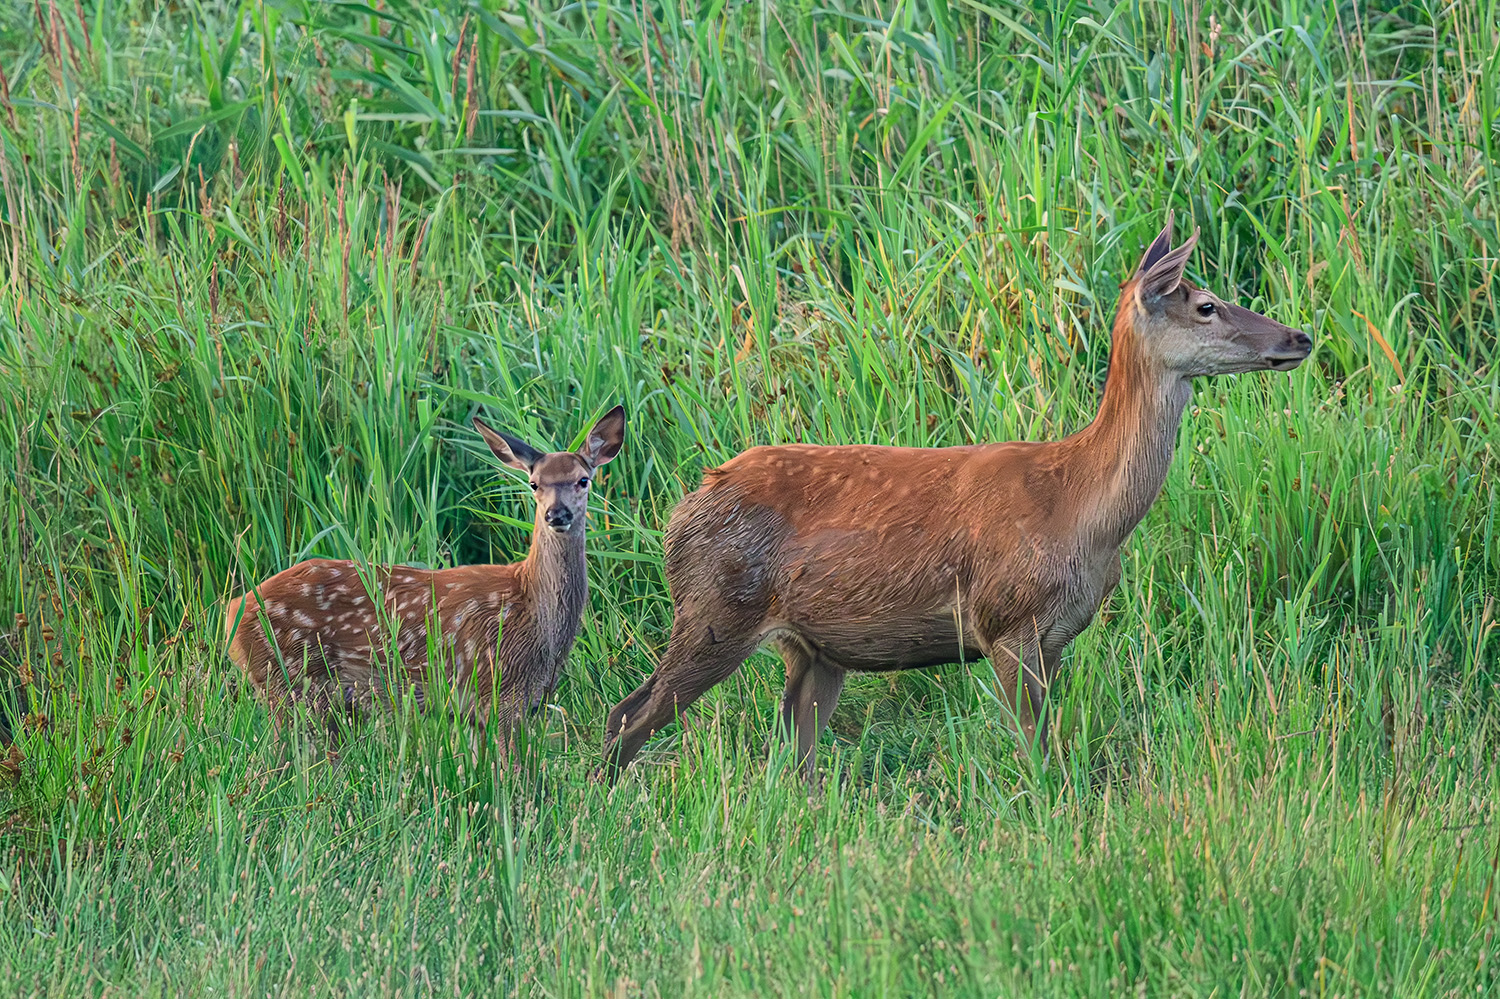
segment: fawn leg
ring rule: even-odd
[[[612,783],[637,754],[648,738],[674,720],[704,693],[734,673],[758,644],[756,636],[747,629],[737,629],[733,634],[720,634],[714,627],[696,623],[688,625],[680,615],[674,623],[673,634],[661,665],[634,691],[612,709],[607,719],[604,748],[607,779]]]
[[[787,736],[796,735],[798,746],[798,759],[804,769],[804,776],[810,779],[813,773],[817,739],[836,705],[844,682],[845,670],[818,654],[792,642],[785,642],[781,649],[786,665],[786,681],[781,704],[782,724]]]

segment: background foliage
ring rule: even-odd
[[[8,755],[0,763],[0,978],[17,994],[640,995],[1458,995],[1494,988],[1497,743],[1494,679],[1497,189],[1500,24],[1495,4],[980,2],[494,4],[4,1],[0,13],[0,482],[0,577]],[[604,712],[649,672],[669,619],[658,530],[701,469],[757,442],[934,444],[1060,436],[1084,425],[1098,400],[1116,289],[1169,207],[1203,229],[1194,279],[1315,336],[1314,359],[1295,372],[1201,383],[1162,499],[1128,545],[1123,586],[1073,649],[1057,701],[1066,757],[1039,772],[1016,756],[984,666],[853,682],[825,739],[821,781],[806,790],[769,734],[781,667],[761,656],[654,746],[613,793],[590,782]],[[489,462],[467,424],[477,411],[539,445],[561,447],[616,401],[632,415],[626,452],[601,478],[591,524],[592,611],[558,698],[514,767],[441,718],[392,716],[356,732],[338,766],[279,742],[218,646],[220,600],[309,554],[438,565],[520,557],[532,513],[520,483]]]

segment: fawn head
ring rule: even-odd
[[[1134,328],[1147,350],[1161,366],[1186,378],[1263,370],[1288,371],[1298,366],[1311,352],[1312,340],[1307,334],[1223,299],[1184,280],[1183,271],[1198,239],[1198,230],[1181,246],[1171,249],[1173,221],[1170,211],[1163,229],[1148,248],[1130,283],[1134,285]]]
[[[506,465],[526,472],[537,506],[536,530],[547,528],[560,534],[583,530],[588,492],[596,469],[613,459],[620,451],[624,441],[625,415],[624,407],[616,406],[596,422],[577,451],[543,453],[531,447],[519,439],[493,429],[475,416],[474,425],[496,456]]]

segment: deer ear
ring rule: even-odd
[[[518,439],[493,429],[476,416],[472,422],[497,458],[505,465],[529,472],[545,455]]]
[[[623,445],[626,421],[626,415],[623,406],[616,406],[598,420],[588,433],[583,444],[577,452],[590,466],[596,468],[607,463],[618,455]]]
[[[1162,230],[1148,247],[1135,273],[1137,279],[1145,274],[1152,266],[1163,258],[1170,251],[1173,232],[1175,211],[1169,208]]]
[[[1193,235],[1181,246],[1168,252],[1148,267],[1144,267],[1137,280],[1137,293],[1142,301],[1157,300],[1175,291],[1182,281],[1185,268],[1199,237],[1200,230],[1195,229]]]

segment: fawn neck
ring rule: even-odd
[[[1083,526],[1086,538],[1118,548],[1156,501],[1173,457],[1184,409],[1192,394],[1191,380],[1165,368],[1151,357],[1134,326],[1136,311],[1133,289],[1127,288],[1121,299],[1113,330],[1109,367],[1100,407],[1093,421],[1071,438],[1085,494]]]
[[[568,630],[568,638],[587,598],[587,579],[584,530],[581,521],[567,532],[557,532],[547,526],[539,512],[534,525],[530,550],[518,569],[522,591],[529,595],[532,612],[549,632]]]

